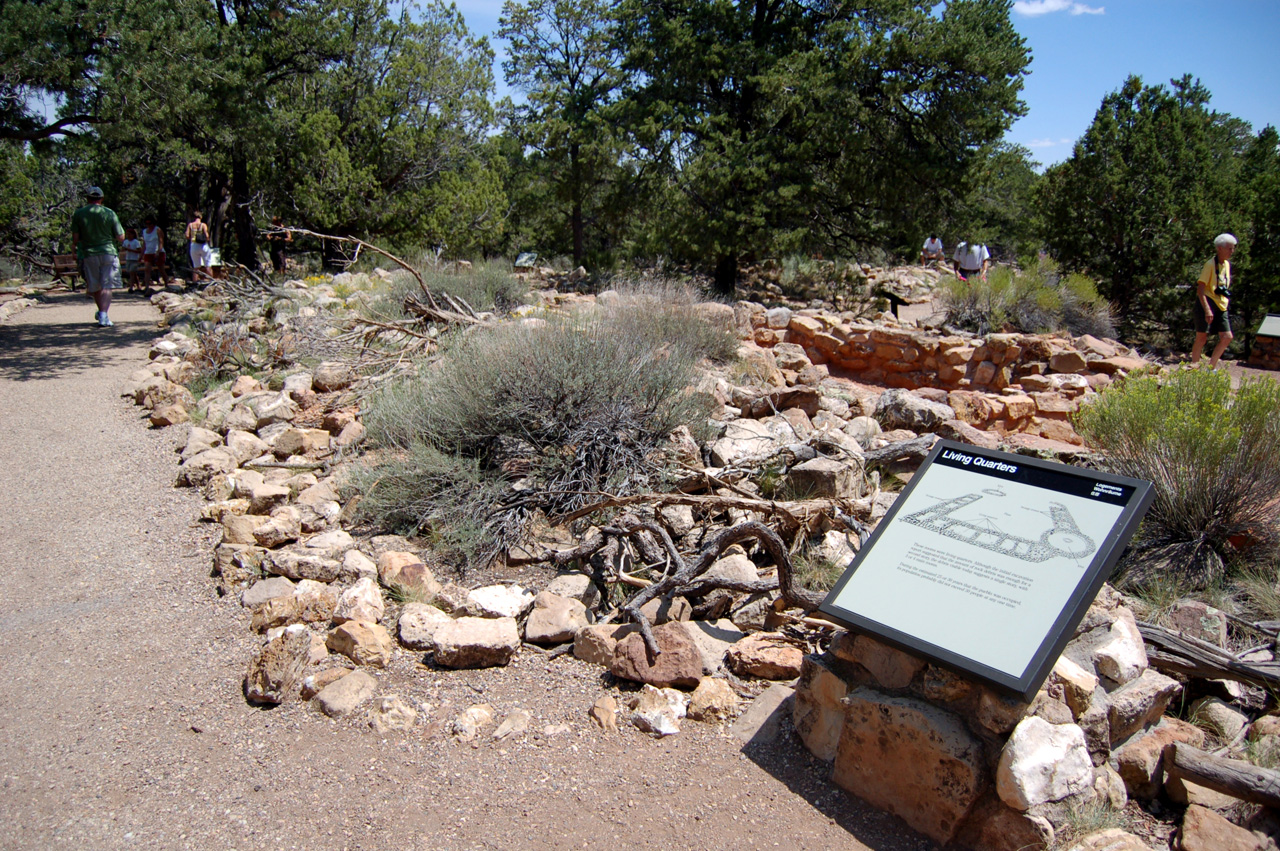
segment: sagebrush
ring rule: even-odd
[[[1159,573],[1184,579],[1190,587],[1204,587],[1230,571],[1274,562],[1280,547],[1280,383],[1268,379],[1245,381],[1234,391],[1225,371],[1182,369],[1168,375],[1131,378],[1105,389],[1093,403],[1082,408],[1074,423],[1088,444],[1104,452],[1107,466],[1115,472],[1149,480],[1154,483],[1155,499],[1119,568],[1127,582],[1146,583]]]
[[[947,324],[979,334],[1009,330],[1030,333],[1062,331],[1112,338],[1115,334],[1109,306],[1098,294],[1092,281],[1080,275],[1061,276],[1051,261],[1042,261],[1028,271],[1019,271],[1003,266],[992,268],[985,281],[975,275],[964,281],[955,278],[945,279],[940,290]]]
[[[366,421],[377,459],[356,475],[364,514],[375,522],[431,533],[468,561],[485,560],[519,540],[528,522],[539,514],[554,518],[574,511],[605,493],[627,494],[659,486],[670,466],[664,451],[670,432],[683,425],[700,434],[710,410],[710,399],[690,390],[697,363],[705,358],[725,361],[737,348],[731,332],[702,318],[693,292],[667,286],[618,293],[589,312],[475,331],[450,345],[445,356],[412,379],[398,382],[373,399]]]

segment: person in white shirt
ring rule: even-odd
[[[143,251],[143,242],[138,239],[136,230],[129,227],[126,231],[126,239],[121,243],[123,266],[123,271],[128,275],[128,282],[127,291],[131,292],[142,289],[139,271],[141,266]]]
[[[921,265],[927,265],[932,262],[942,262],[945,258],[943,242],[937,236],[930,236],[925,242],[922,249],[920,260]]]
[[[144,227],[142,233],[143,245],[144,287],[149,290],[151,283],[151,276],[153,267],[157,270],[160,285],[164,285],[166,281],[165,273],[166,257],[164,242],[164,231],[156,225],[152,217],[147,217],[144,221]]]
[[[962,240],[957,246],[953,255],[953,263],[957,276],[962,280],[966,280],[970,276],[976,274],[985,282],[990,262],[990,254],[985,244],[971,244]]]

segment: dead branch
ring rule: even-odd
[[[777,501],[748,497],[727,496],[718,494],[647,493],[624,496],[601,494],[603,498],[564,517],[556,518],[557,523],[566,524],[601,510],[640,504],[697,506],[713,509],[733,509],[760,514],[783,523],[785,529],[789,531],[807,526],[812,519],[822,515],[831,515],[847,510],[850,514],[861,513],[869,517],[871,505],[867,499],[847,500],[824,498],[799,501]]]
[[[892,443],[882,448],[871,450],[866,450],[863,455],[864,464],[868,467],[875,464],[883,464],[905,459],[922,461],[937,441],[936,435],[928,434],[909,440]]]
[[[1172,746],[1172,753],[1167,770],[1170,775],[1245,801],[1270,807],[1280,806],[1280,772],[1256,766],[1246,761],[1216,757],[1184,743],[1175,742]]]
[[[1212,644],[1144,622],[1138,622],[1139,630],[1148,646],[1148,655],[1151,665],[1162,671],[1176,673],[1184,676],[1205,679],[1229,679],[1271,690],[1280,687],[1280,662],[1254,663],[1241,661],[1238,656]]]
[[[396,256],[376,246],[354,237],[324,234],[303,228],[293,227],[278,227],[265,232],[266,235],[280,233],[299,234],[313,237],[318,239],[353,244],[360,248],[365,248],[390,260],[413,275],[423,292],[434,304],[434,300],[421,275],[415,268]]]

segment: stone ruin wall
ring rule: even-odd
[[[893,813],[935,842],[983,851],[1009,851],[1050,846],[1075,809],[1091,804],[1123,809],[1129,796],[1153,798],[1162,783],[1161,753],[1173,740],[1203,745],[1204,733],[1188,723],[1161,716],[1182,686],[1150,668],[1133,615],[1108,586],[1093,604],[1043,686],[1028,704],[869,638],[849,632],[838,632],[826,654],[806,656],[795,694],[792,720],[808,751],[831,765],[832,782],[878,807]]]

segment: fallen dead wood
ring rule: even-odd
[[[615,524],[597,529],[577,547],[570,550],[547,553],[535,561],[560,567],[574,560],[588,558],[611,547],[616,548],[619,540],[626,540],[635,546],[648,563],[666,563],[668,568],[662,578],[643,587],[622,606],[622,612],[638,625],[651,661],[661,653],[648,619],[640,609],[652,599],[670,594],[697,595],[719,588],[744,592],[753,592],[777,589],[787,606],[813,612],[820,606],[825,595],[796,585],[791,562],[786,546],[776,532],[761,523],[749,521],[721,531],[708,541],[692,561],[686,561],[664,528],[652,521],[625,514]],[[701,577],[729,546],[754,539],[764,548],[777,569],[778,579],[736,582]]]
[[[1256,766],[1246,761],[1216,757],[1206,752],[1183,743],[1174,743],[1166,770],[1172,776],[1248,802],[1270,807],[1280,807],[1280,772]]]
[[[896,442],[877,449],[863,451],[862,459],[866,467],[877,464],[882,464],[907,459],[911,460],[922,461],[937,441],[936,435],[928,434],[909,440]]]
[[[1138,622],[1139,629],[1146,644],[1149,661],[1152,666],[1167,673],[1174,673],[1193,678],[1210,679],[1229,679],[1266,689],[1280,688],[1280,663],[1257,663],[1241,661],[1238,657],[1215,645],[1149,623]]]
[[[777,501],[741,496],[729,496],[718,494],[647,493],[625,496],[603,495],[599,501],[583,507],[564,517],[556,518],[557,523],[566,524],[604,509],[650,503],[658,507],[677,504],[722,509],[734,509],[761,514],[782,521],[789,530],[805,526],[810,518],[841,513],[870,517],[871,502],[867,499],[847,500],[824,498],[796,501]]]

